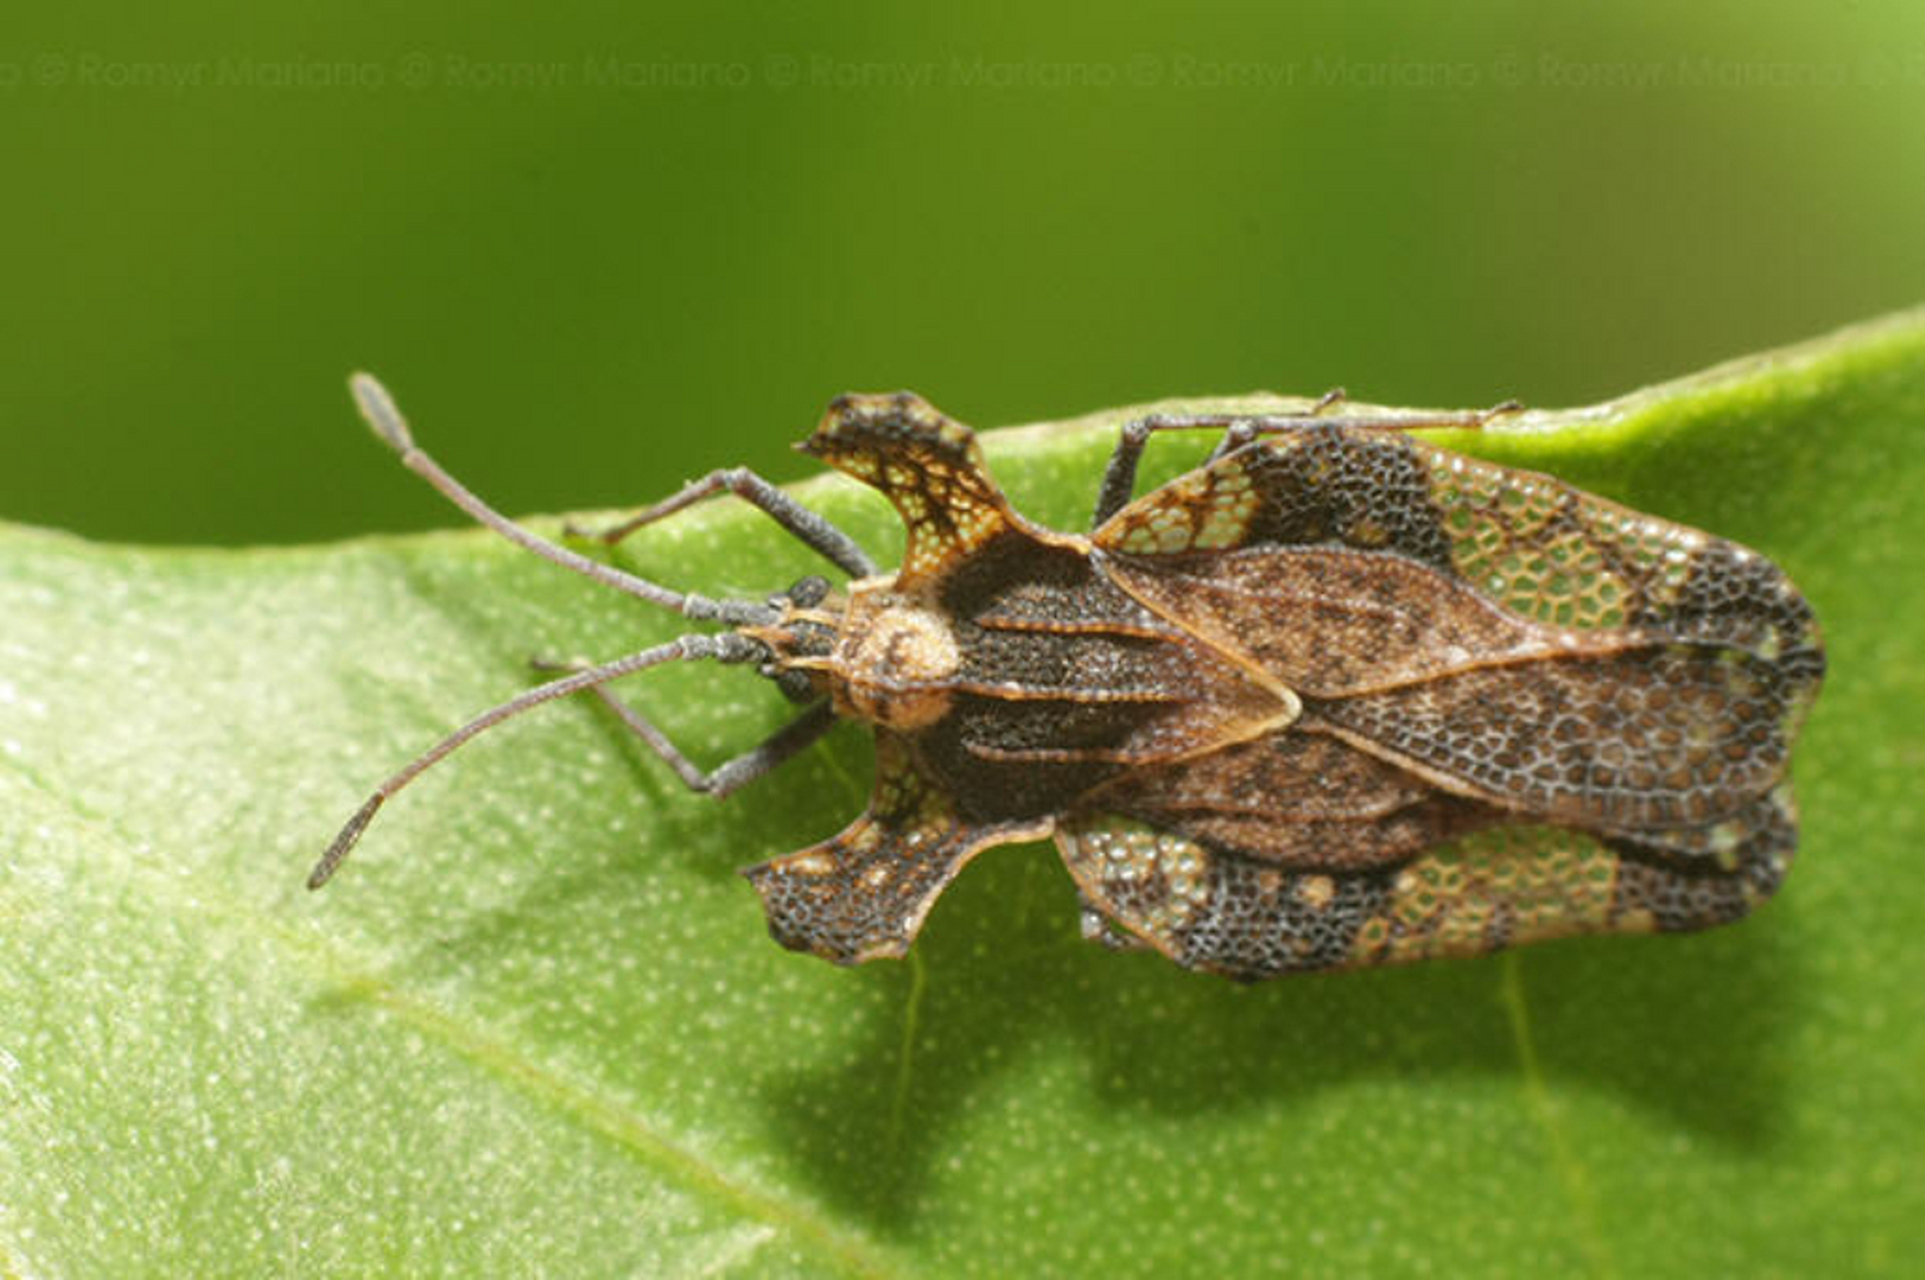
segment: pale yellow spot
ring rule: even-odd
[[[1314,910],[1323,910],[1335,899],[1335,881],[1327,875],[1311,875],[1303,878],[1297,888],[1297,896],[1300,901]]]
[[[1183,550],[1193,544],[1193,535],[1187,527],[1170,527],[1161,531],[1157,540],[1157,550],[1171,553]]]
[[[1254,495],[1246,493],[1242,495],[1228,495],[1229,501],[1219,501],[1214,504],[1194,538],[1192,545],[1202,549],[1214,549],[1235,545],[1245,538],[1256,505]]]

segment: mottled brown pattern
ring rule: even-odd
[[[1209,841],[1121,817],[1096,815],[1061,822],[1055,838],[1087,904],[1112,925],[1184,965],[1248,982],[1293,973],[1469,956],[1578,934],[1691,931],[1737,920],[1777,890],[1796,850],[1795,820],[1787,787],[1752,802],[1734,825],[1742,836],[1717,860],[1682,858],[1633,842],[1566,828],[1516,824],[1495,826],[1381,867],[1362,870],[1280,868]]]
[[[1498,809],[1441,791],[1410,773],[1327,735],[1291,730],[1146,770],[1134,770],[1088,795],[1080,808],[1122,815],[1264,863],[1349,871],[1388,864],[1502,817]]]
[[[981,452],[972,432],[910,393],[882,395],[844,395],[832,403],[823,421],[801,449],[879,489],[899,511],[908,535],[902,563],[895,576],[895,586],[906,591],[925,580],[939,577],[1018,521],[1001,492],[983,468]]]
[[[1126,506],[1087,539],[1038,529],[1013,512],[985,472],[970,432],[909,395],[841,399],[806,447],[887,494],[908,526],[908,553],[898,574],[864,580],[824,605],[829,628],[762,629],[777,666],[805,670],[839,711],[877,725],[878,777],[870,812],[834,840],[750,870],[780,941],[843,962],[901,953],[948,879],[981,847],[1053,832],[1094,918],[1182,964],[1240,978],[1470,954],[1573,933],[1696,929],[1738,917],[1778,887],[1796,846],[1785,762],[1824,668],[1811,609],[1770,562],[1731,543],[1624,509],[1548,478],[1460,458],[1401,435],[1317,421],[1258,423],[1261,438]]]
[[[903,955],[934,900],[972,856],[987,846],[1040,836],[1046,828],[1013,823],[967,827],[959,823],[949,799],[919,774],[898,738],[884,730],[877,733],[875,790],[870,809],[836,837],[743,871],[762,898],[774,937],[784,945],[843,964]]]
[[[1788,683],[1771,664],[1727,651],[1679,646],[1519,666],[1473,669],[1392,691],[1312,704],[1315,718],[1390,758],[1422,769],[1466,793],[1553,821],[1590,826],[1675,828],[1711,823],[1770,787],[1782,773],[1790,745],[1782,729],[1790,695]]]
[[[1154,610],[1225,652],[1239,655],[1305,697],[1334,698],[1417,682],[1468,668],[1590,651],[1612,652],[1635,640],[1618,634],[1565,636],[1510,613],[1466,583],[1390,553],[1263,546],[1158,557],[1104,556],[1104,571]]]

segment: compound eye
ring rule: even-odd
[[[807,575],[797,580],[785,593],[786,598],[797,608],[811,608],[821,603],[828,595],[830,588],[828,580],[820,575]]]
[[[802,669],[790,668],[771,671],[765,667],[763,673],[771,678],[779,692],[792,703],[802,705],[814,702],[818,695],[808,673]]]

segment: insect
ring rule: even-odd
[[[722,796],[782,763],[848,716],[874,729],[876,779],[869,809],[834,838],[746,869],[781,944],[846,964],[905,953],[938,895],[976,853],[995,844],[1053,837],[1079,891],[1084,936],[1238,979],[1476,954],[1563,935],[1693,930],[1738,918],[1776,891],[1797,846],[1786,757],[1825,670],[1812,610],[1776,565],[1733,543],[1621,507],[1548,477],[1458,456],[1408,435],[1410,427],[1479,427],[1494,413],[1353,415],[1334,392],[1297,415],[1152,417],[1126,425],[1103,477],[1090,534],[1055,533],[1017,515],[986,471],[974,433],[909,393],[839,397],[801,449],[883,492],[908,529],[901,567],[887,574],[846,534],[747,470],[720,470],[601,535],[609,542],[716,493],[740,495],[849,576],[841,589],[812,576],[766,599],[717,599],[672,590],[545,540],[486,507],[419,449],[385,389],[362,374],[351,382],[363,415],[406,464],[481,522],[550,560],[720,630],[700,632],[541,685],[469,722],[383,783],[324,853],[308,884],[327,882],[385,799],[474,735],[541,702],[592,690],[694,790]],[[696,658],[751,666],[808,709],[756,749],[704,773],[606,685],[644,667]],[[1136,498],[1137,463],[1153,435],[1185,429],[1223,433],[1203,466]]]

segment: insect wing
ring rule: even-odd
[[[1152,946],[1180,964],[1248,982],[1295,972],[1344,969],[1474,955],[1569,935],[1694,930],[1738,919],[1773,893],[1791,862],[1797,836],[1788,791],[1782,789],[1751,803],[1725,826],[1735,840],[1713,858],[1688,857],[1623,838],[1537,825],[1492,826],[1394,863],[1353,872],[1279,865],[1195,837],[1116,814],[1088,814],[1059,824],[1056,842],[1087,903],[1115,928]]]
[[[1502,819],[1502,811],[1440,790],[1410,772],[1329,735],[1293,728],[1152,768],[1133,771],[1100,788],[1083,803],[1084,811],[1124,814],[1151,827],[1281,868],[1360,872],[1393,864],[1460,834]]]
[[[1770,790],[1781,776],[1790,741],[1816,692],[1824,661],[1810,608],[1775,565],[1729,542],[1633,512],[1549,478],[1460,457],[1397,434],[1354,432],[1332,424],[1256,441],[1136,501],[1094,535],[1107,573],[1157,613],[1264,670],[1305,697],[1304,729],[1326,728],[1449,789],[1557,823],[1625,829],[1690,827],[1729,818]]]

